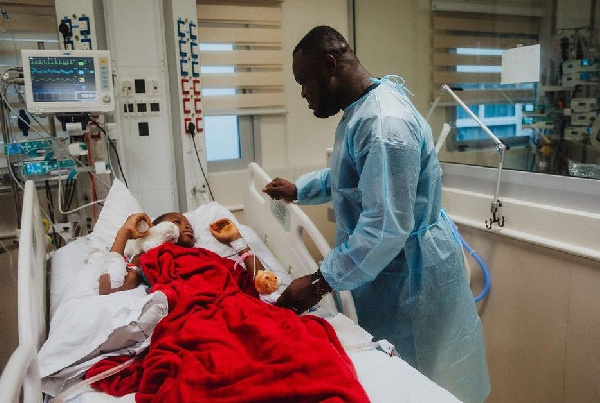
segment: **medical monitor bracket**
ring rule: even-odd
[[[77,112],[112,112],[114,108],[114,98],[110,54],[107,50],[22,50],[22,58],[27,110],[33,113],[46,114]]]

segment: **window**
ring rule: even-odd
[[[487,104],[469,105],[470,109],[497,137],[510,144],[527,143],[530,130],[522,128],[522,103],[513,102],[506,95],[506,103],[498,104]],[[462,151],[468,148],[489,145],[490,141],[488,136],[462,107],[457,106],[451,120],[455,121],[456,129],[455,148]],[[513,91],[518,88],[530,88],[534,91],[533,84],[523,84],[518,87],[514,85],[488,84],[465,84],[460,87],[464,90],[471,90],[484,91],[489,90],[501,92],[500,94]],[[501,66],[473,65],[457,65],[455,71],[465,73],[501,73]],[[457,48],[455,54],[466,55],[485,56],[489,55],[502,56],[502,49]]]
[[[509,144],[527,144],[530,132],[522,127],[522,104],[535,100],[535,88],[533,84],[504,85],[500,84],[502,50],[522,45],[531,45],[539,42],[539,14],[538,9],[530,5],[514,8],[498,2],[491,4],[485,9],[470,8],[469,2],[459,1],[451,2],[433,1],[432,8],[434,37],[433,44],[434,82],[436,86],[444,84],[460,88],[457,94],[477,117],[498,137]],[[448,120],[455,123],[457,136],[446,143],[450,149],[464,150],[471,147],[491,146],[491,141],[479,126],[460,106],[448,108]],[[452,106],[458,105],[447,95],[442,98],[441,105]],[[433,96],[437,96],[437,87]]]
[[[211,170],[241,169],[255,159],[255,145],[258,139],[258,123],[262,114],[284,113],[282,45],[281,18],[281,1],[246,2],[222,1],[218,2],[198,0],[197,4],[199,44],[207,151],[207,159]]]
[[[253,134],[251,122],[252,118],[248,116],[239,116],[233,114],[229,115],[209,115],[204,117],[204,124],[207,158],[211,170],[241,169],[254,159],[254,146],[253,141],[242,141],[242,139],[253,140]],[[212,74],[235,74],[235,66],[205,66],[200,67],[202,77]],[[233,87],[227,88],[204,88],[203,97],[235,96],[237,88]],[[231,52],[235,49],[233,44],[201,44],[198,49],[202,52],[218,51]]]

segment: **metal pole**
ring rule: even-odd
[[[490,208],[492,214],[496,213],[500,204],[498,197],[505,153],[507,146],[496,136],[490,130],[467,106],[454,92],[448,85],[444,84],[443,83],[438,94],[426,116],[426,120],[428,120],[444,93],[448,92],[461,107],[465,111],[469,114],[491,139],[495,143],[499,158],[498,172],[494,196]]]
[[[494,142],[499,150],[502,149],[506,149],[505,144],[491,132],[487,126],[474,114],[467,106],[452,90],[447,84],[443,84],[441,88],[448,92],[465,111],[470,115]]]

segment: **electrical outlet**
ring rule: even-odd
[[[199,194],[202,194],[208,191],[207,186],[205,182],[202,182],[202,183],[198,185],[194,185],[191,190],[191,193],[194,197]]]
[[[88,41],[84,41],[82,40],[80,44],[81,51],[82,50],[90,50],[90,42]]]
[[[119,137],[119,133],[117,124],[110,122],[112,123],[107,123],[105,124],[106,130],[108,137],[112,140],[117,140]]]
[[[151,80],[150,83],[150,93],[153,95],[158,95],[159,93],[159,84],[158,80]]]
[[[121,84],[121,95],[125,97],[129,96],[133,91],[133,83],[130,81],[122,81]]]
[[[73,230],[74,232],[74,226],[75,226],[73,222],[67,222],[65,223],[57,223],[53,225],[54,232],[61,236],[67,242],[72,239],[74,235]]]

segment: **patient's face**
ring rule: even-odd
[[[188,247],[193,247],[195,242],[194,232],[191,225],[189,221],[183,214],[177,213],[169,213],[164,219],[173,223],[178,227],[180,234],[177,244],[181,246]]]

